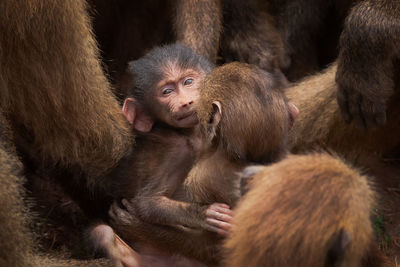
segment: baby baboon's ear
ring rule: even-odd
[[[132,124],[135,129],[139,131],[144,133],[149,132],[152,128],[154,122],[153,118],[149,115],[142,109],[138,103],[135,98],[130,97],[125,99],[122,109],[122,113],[126,118],[130,124]]]
[[[288,105],[290,120],[290,128],[292,127],[298,114],[299,114],[299,110],[293,103],[289,102],[288,101]]]
[[[212,104],[213,110],[211,116],[209,120],[207,129],[208,129],[209,136],[209,140],[212,140],[216,134],[216,130],[218,126],[221,119],[222,114],[222,110],[221,103],[218,101],[214,101]]]

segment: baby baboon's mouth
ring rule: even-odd
[[[196,116],[196,112],[195,111],[191,111],[191,112],[186,113],[178,117],[177,118],[178,121],[181,121],[190,117],[195,116]]]

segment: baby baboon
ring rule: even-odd
[[[202,135],[200,156],[186,179],[171,180],[170,183],[174,182],[174,186],[159,188],[160,193],[156,195],[148,189],[143,192],[151,192],[151,195],[144,195],[140,190],[137,197],[123,203],[128,210],[121,209],[115,204],[111,211],[113,224],[126,240],[139,240],[174,253],[180,253],[207,263],[216,263],[221,259],[216,245],[220,238],[208,231],[230,230],[228,206],[220,205],[216,208],[214,203],[226,203],[232,207],[241,195],[236,172],[242,170],[249,162],[270,163],[278,160],[285,155],[285,141],[292,119],[295,115],[280,89],[285,84],[277,82],[272,84],[265,83],[273,78],[264,76],[269,74],[255,67],[234,63],[223,66],[212,72],[201,86],[199,99],[196,108],[199,117]],[[172,171],[165,171],[171,164],[174,170],[177,162],[172,155],[178,155],[166,144],[162,144],[157,148],[153,138],[153,152],[163,149],[164,157],[162,166],[154,160],[154,154],[136,152],[137,157],[143,154],[153,158],[153,166],[146,171],[154,174],[155,170],[172,176]],[[175,145],[182,155],[185,151],[185,143]],[[203,207],[207,207],[213,204],[215,210],[204,211]],[[136,164],[136,172],[141,168],[145,170],[142,165]],[[171,199],[166,199],[165,193],[171,194]],[[153,221],[145,220],[143,216],[148,216]],[[208,225],[214,225],[214,230]],[[186,160],[191,159],[185,156]]]
[[[287,136],[292,120],[297,114],[292,103],[288,103],[281,89],[287,84],[278,74],[272,74],[250,65],[238,63],[231,63],[218,68],[207,77],[200,91],[200,98],[197,107],[197,111],[200,122],[200,129],[204,145],[198,160],[185,181],[185,191],[189,194],[191,201],[206,203],[210,201],[225,203],[233,206],[240,196],[234,189],[238,189],[238,179],[234,179],[235,173],[251,162],[267,164],[279,161],[285,156]]]
[[[130,76],[128,95],[124,102],[122,112],[132,126],[136,134],[136,141],[132,154],[125,158],[111,175],[109,192],[112,197],[118,200],[124,198],[132,199],[132,209],[136,217],[145,224],[156,224],[171,227],[182,225],[201,227],[223,234],[227,233],[226,229],[230,216],[231,211],[225,205],[217,203],[204,205],[179,201],[173,198],[176,191],[186,177],[193,164],[198,148],[199,139],[194,128],[198,122],[195,106],[199,95],[199,87],[204,78],[214,67],[211,63],[195,53],[190,49],[179,44],[174,44],[155,48],[142,58],[129,64],[128,72]],[[119,242],[109,242],[112,231],[111,227],[95,225],[89,236],[94,246],[106,252],[109,257],[116,259],[120,257],[119,248],[124,249]],[[129,234],[126,241],[143,241],[166,242],[170,239],[164,235],[160,241],[156,231],[147,236],[145,232],[138,232]],[[144,250],[136,242],[135,246],[140,252]],[[171,243],[178,243],[173,236]],[[116,229],[120,232],[118,225],[114,225]],[[182,249],[187,249],[185,244]],[[219,221],[223,224],[221,228]]]

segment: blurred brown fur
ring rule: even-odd
[[[250,190],[242,199],[235,210],[235,227],[230,237],[225,244],[227,252],[224,266],[360,266],[361,259],[369,252],[369,244],[373,242],[372,226],[370,220],[370,213],[374,199],[373,193],[369,187],[366,178],[347,166],[340,160],[325,154],[313,154],[301,156],[290,156],[282,161],[259,170],[253,177]]]

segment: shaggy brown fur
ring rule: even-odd
[[[313,154],[301,156],[291,156],[278,163],[263,168],[255,174],[251,183],[251,189],[242,199],[235,210],[235,227],[230,237],[225,244],[227,251],[225,259],[225,266],[322,266],[358,266],[362,258],[368,250],[373,237],[370,219],[370,212],[374,199],[373,193],[369,187],[366,178],[347,166],[340,160],[324,154]]]

